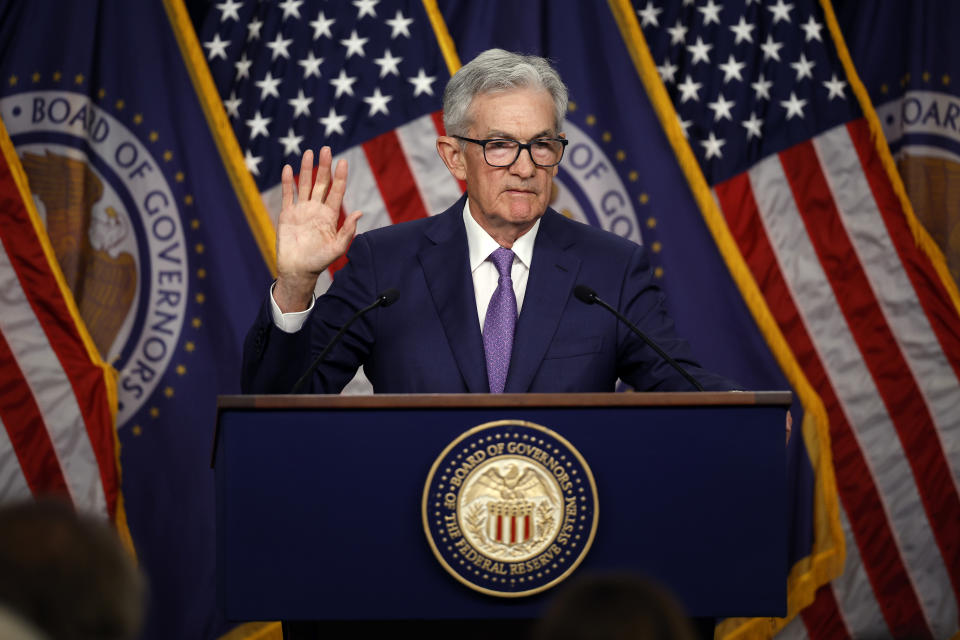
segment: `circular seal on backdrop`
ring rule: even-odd
[[[596,485],[589,467],[579,452],[562,436],[543,426],[520,420],[504,420],[482,424],[465,432],[444,449],[431,468],[426,481],[422,504],[423,523],[430,547],[442,566],[459,581],[475,590],[494,596],[519,597],[541,592],[561,582],[579,565],[592,545],[596,530],[598,510]]]

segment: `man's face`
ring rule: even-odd
[[[534,164],[527,150],[523,150],[517,160],[508,167],[492,167],[486,163],[481,146],[466,142],[465,147],[448,165],[458,178],[466,181],[472,215],[482,227],[496,239],[511,242],[528,230],[546,210],[551,193],[552,181],[558,170],[556,166],[548,168],[539,167]],[[547,91],[522,88],[475,96],[471,105],[472,124],[467,136],[474,139],[509,138],[523,142],[542,137],[556,137],[553,100]]]

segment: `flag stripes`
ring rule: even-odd
[[[851,567],[830,587],[822,588],[803,617],[811,638],[843,637],[848,630],[830,621],[843,617],[853,637],[871,628],[865,597],[875,603],[894,636],[940,637],[945,620],[957,621],[957,546],[960,542],[960,502],[946,444],[957,427],[958,380],[930,316],[915,313],[921,297],[913,287],[918,275],[910,270],[927,262],[926,279],[934,272],[928,261],[915,254],[901,264],[890,259],[893,242],[901,252],[911,242],[905,225],[888,229],[885,218],[896,218],[879,206],[869,174],[864,172],[863,149],[854,149],[859,123],[835,127],[818,137],[760,161],[746,173],[715,186],[715,195],[748,265],[807,376],[822,397],[830,418],[832,445],[844,525],[849,529],[848,554],[864,563],[862,569]],[[943,316],[942,332],[950,338],[949,316]]]
[[[29,499],[33,494],[32,490],[25,476],[13,446],[8,436],[9,427],[0,413],[0,494],[5,500],[16,501]],[[65,493],[65,487],[61,490]]]
[[[66,488],[75,506],[84,511],[114,516],[118,488],[111,413],[106,398],[102,370],[92,365],[49,265],[46,255],[23,206],[10,207],[0,221],[3,250],[0,254],[0,288],[4,312],[0,316],[0,331],[5,337],[12,356],[35,403],[60,467]],[[28,477],[31,487],[39,478]],[[44,486],[41,493],[54,489]],[[10,438],[15,447],[18,440]],[[33,469],[24,469],[26,475]]]
[[[745,259],[760,287],[774,317],[792,348],[807,378],[820,395],[829,418],[832,450],[839,496],[857,531],[863,533],[863,539],[847,541],[847,554],[851,553],[851,546],[860,543],[872,583],[886,585],[877,598],[885,619],[891,628],[926,627],[918,600],[912,586],[862,449],[858,444],[851,424],[825,368],[825,364],[801,315],[796,300],[803,300],[809,305],[812,301],[801,296],[819,291],[817,287],[800,287],[800,295],[795,296],[785,276],[788,267],[781,265],[767,232],[755,199],[757,184],[751,185],[752,176],[741,174],[714,187],[723,213]],[[787,229],[780,237],[788,243],[802,231]],[[802,257],[794,246],[794,254],[779,257],[789,263]],[[761,162],[776,169],[779,159],[773,156]],[[807,268],[820,269],[814,258],[807,258]],[[820,314],[828,316],[829,310],[821,305]],[[829,352],[835,356],[842,352],[833,347]]]
[[[362,144],[366,158],[386,207],[391,220],[394,224],[425,217],[427,212],[416,182],[401,148],[399,139],[395,131],[390,130]]]
[[[0,450],[11,453],[0,467],[5,470],[9,470],[11,483],[18,478],[22,480],[13,494],[19,497],[28,497],[34,494],[51,493],[69,496],[69,492],[52,442],[44,424],[41,411],[5,337],[4,332],[0,330],[0,361],[6,364],[0,370],[0,417],[5,427],[4,435],[6,439],[0,443]],[[11,493],[1,489],[8,484],[0,481],[0,494],[10,499]]]

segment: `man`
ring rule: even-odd
[[[398,303],[366,314],[344,336],[313,375],[310,391],[337,394],[362,364],[377,393],[613,391],[618,377],[640,390],[692,390],[692,385],[610,313],[574,298],[575,286],[585,283],[634,322],[709,389],[731,389],[731,383],[700,368],[674,332],[642,247],[609,233],[567,219],[547,206],[566,142],[560,129],[567,106],[567,89],[545,59],[493,49],[481,54],[454,74],[443,95],[445,135],[437,139],[437,151],[450,172],[467,185],[466,195],[439,216],[364,233],[354,238],[347,266],[338,272],[329,291],[314,302],[313,291],[318,275],[347,250],[361,212],[352,213],[336,228],[348,169],[342,160],[332,174],[330,148],[321,148],[316,182],[311,185],[312,151],[304,153],[296,199],[291,166],[283,167],[282,206],[278,224],[278,278],[244,344],[243,391],[288,393],[314,357],[357,310],[370,304],[380,292],[394,288],[400,293]]]

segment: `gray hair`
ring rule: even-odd
[[[499,49],[490,49],[483,52],[456,72],[446,86],[443,97],[443,120],[447,135],[466,135],[471,124],[470,107],[475,96],[519,88],[544,89],[550,94],[554,102],[555,126],[559,129],[566,113],[568,102],[568,90],[557,72],[545,58],[514,53]]]

